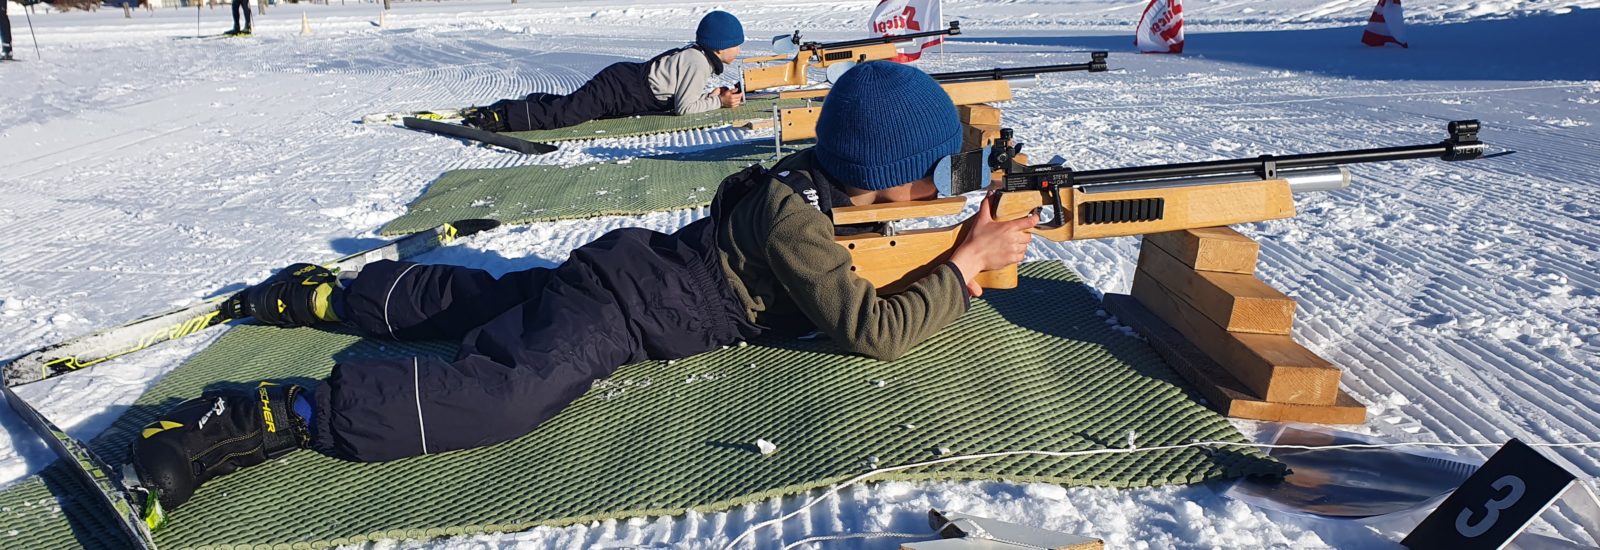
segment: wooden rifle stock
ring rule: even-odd
[[[1070,219],[1041,223],[1032,233],[1056,241],[1095,239],[1228,225],[1292,217],[1295,213],[1289,182],[1279,179],[1202,185],[1099,192],[1071,189],[1061,189],[1063,211]],[[851,253],[855,272],[885,292],[899,291],[946,261],[963,238],[966,223],[948,227],[906,231],[891,235],[867,234],[835,238]],[[834,209],[835,224],[958,214],[965,199],[955,197],[923,202],[931,204],[925,208],[902,206],[888,217],[875,214],[888,204]],[[1032,190],[999,193],[994,216],[999,221],[1019,219],[1038,209],[1053,206],[1048,192]],[[1013,288],[1017,285],[1016,264],[1004,269],[980,273],[977,280],[984,288]],[[937,208],[930,203],[943,200]]]

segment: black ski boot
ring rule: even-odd
[[[339,289],[337,277],[326,268],[315,264],[296,263],[285,268],[266,280],[228,298],[219,308],[224,316],[230,319],[252,317],[266,324],[287,327],[310,326],[321,322],[337,320],[331,305]]]
[[[298,386],[261,382],[255,392],[240,390],[215,390],[204,393],[202,397],[184,402],[146,427],[132,445],[132,466],[141,486],[157,495],[163,509],[170,511],[184,504],[201,485],[213,478],[231,473],[241,468],[256,465],[309,445],[309,433],[302,419],[293,412],[293,402],[303,389]]]
[[[487,107],[474,107],[464,110],[462,114],[462,123],[467,126],[491,132],[504,132],[509,130],[507,119],[503,109],[492,105]]]
[[[8,45],[3,48],[3,51],[0,51],[0,61],[12,61],[16,60],[14,59],[12,48]]]

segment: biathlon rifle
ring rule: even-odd
[[[1038,74],[1078,71],[1091,72],[1103,72],[1107,70],[1107,52],[1092,52],[1090,62],[1082,63],[1000,68],[930,74],[941,86],[957,106],[1006,101],[1012,99],[1012,88],[1029,86]],[[775,139],[782,143],[815,138],[815,125],[821,111],[821,105],[809,104],[802,106],[776,109],[775,125],[778,129]],[[787,91],[776,94],[778,99],[824,99],[830,89],[822,89]]]
[[[959,21],[951,21],[947,29],[890,36],[826,43],[802,41],[799,31],[786,35],[778,35],[771,40],[775,55],[745,59],[746,64],[762,64],[780,62],[769,66],[747,67],[743,72],[742,89],[748,92],[783,86],[808,84],[807,69],[813,66],[841,73],[856,63],[893,58],[898,54],[896,43],[927,37],[960,35]]]
[[[1293,193],[1343,189],[1351,183],[1347,164],[1433,158],[1451,162],[1484,158],[1485,145],[1478,139],[1479,122],[1473,119],[1449,122],[1447,140],[1432,144],[1391,147],[1096,170],[1075,170],[1059,163],[1028,165],[1007,128],[993,146],[947,157],[935,170],[934,180],[946,198],[833,209],[835,225],[868,223],[960,213],[966,201],[959,194],[991,187],[997,194],[991,208],[996,220],[1011,220],[1039,211],[1042,220],[1031,232],[1054,241],[1083,240],[1222,226],[1292,217],[1295,213]],[[946,260],[960,242],[964,224],[952,227],[836,237],[836,241],[851,252],[856,273],[889,292],[906,286]],[[978,275],[978,283],[987,288],[1011,288],[1017,284],[1016,265]]]
[[[928,74],[936,81],[940,83],[958,104],[962,104],[960,98],[969,95],[992,95],[1002,92],[1007,100],[1010,96],[1010,89],[1016,87],[1027,87],[1041,74],[1081,71],[1086,72],[1103,72],[1108,70],[1107,62],[1108,52],[1091,52],[1091,61],[1082,63],[1013,67],[1000,67],[989,69]],[[770,95],[779,99],[813,99],[825,97],[831,88],[821,88],[778,92]],[[827,80],[832,84],[844,73],[830,69]],[[986,101],[997,101],[1000,99],[987,99]],[[995,90],[990,92],[980,90]]]

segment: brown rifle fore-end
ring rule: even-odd
[[[1065,188],[1061,193],[1065,215],[1071,218],[1051,227],[1035,228],[1032,233],[1056,241],[1080,240],[1148,234],[1186,229],[1212,227],[1292,217],[1296,212],[1287,180],[1264,180],[1254,181],[1108,192],[1084,192]],[[917,280],[947,260],[961,239],[965,224],[947,227],[906,231],[892,236],[865,234],[835,239],[851,253],[855,272],[886,292],[896,291]],[[950,199],[938,199],[944,206],[919,208],[905,204],[836,208],[833,216],[864,221],[883,221],[948,214]],[[1018,219],[1039,208],[1049,209],[1049,195],[1038,190],[1001,193],[994,218],[1001,221]],[[1003,270],[979,274],[978,283],[985,288],[1013,288],[1017,285],[1016,264]],[[864,214],[860,211],[894,210],[890,213]]]

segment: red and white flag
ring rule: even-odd
[[[1181,0],[1151,0],[1145,9],[1136,29],[1135,45],[1141,53],[1183,53],[1184,38]]]
[[[1380,47],[1390,43],[1398,44],[1404,48],[1409,48],[1405,36],[1403,17],[1403,9],[1400,0],[1378,0],[1360,41],[1369,46]]]
[[[940,0],[880,0],[868,21],[870,33],[874,36],[890,36],[929,31],[940,30],[942,19]],[[943,36],[915,39],[900,43],[896,46],[901,53],[892,60],[903,63],[918,60],[923,50],[943,43]]]

